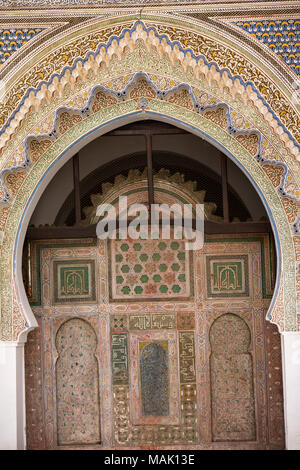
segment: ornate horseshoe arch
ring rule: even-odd
[[[298,114],[291,100],[291,91],[284,83],[280,90],[273,80],[274,72],[266,70],[261,60],[246,50],[241,51],[228,37],[221,38],[215,31],[189,24],[178,18],[149,16],[139,20],[132,16],[115,18],[77,29],[47,45],[38,52],[26,69],[24,65],[9,81],[1,111],[3,123],[0,139],[1,152],[0,156],[1,276],[1,339],[7,341],[18,340],[36,325],[25,294],[21,274],[21,257],[23,242],[30,216],[41,194],[52,177],[71,156],[88,142],[110,130],[135,120],[152,119],[167,121],[204,138],[219,148],[240,167],[252,182],[264,203],[272,224],[277,247],[278,265],[276,288],[268,314],[269,320],[277,324],[281,331],[297,331],[296,296],[296,257],[299,252],[298,220],[299,196],[299,169],[297,161],[299,155]]]

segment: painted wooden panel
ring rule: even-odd
[[[57,436],[59,445],[82,444],[88,444],[100,442],[100,421],[99,398],[98,375],[98,366],[97,361],[94,355],[97,343],[95,334],[91,326],[85,321],[78,318],[74,318],[64,323],[57,332],[56,339],[56,347],[59,354],[56,364],[57,408]]]
[[[212,352],[210,363],[212,404],[212,433],[214,441],[251,441],[256,439],[256,426],[254,402],[253,373],[252,357],[248,351],[251,338],[250,331],[245,321],[238,316],[229,313],[221,316],[213,323],[210,332],[210,339]]]

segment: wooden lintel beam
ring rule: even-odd
[[[81,238],[96,238],[96,224],[92,225],[84,226],[59,226],[61,227],[55,226],[33,227],[29,227],[27,231],[26,237],[31,240],[48,239],[63,239],[72,238],[76,239]]]
[[[46,227],[30,227],[28,228],[26,237],[30,240],[49,239],[61,239],[72,238],[76,239],[81,238],[96,238],[96,224],[92,225],[67,227],[65,226],[59,227],[52,226],[52,227],[44,226]],[[261,233],[268,233],[272,231],[270,223],[266,222],[243,222],[221,223],[210,221],[205,221],[204,228],[206,234],[218,234]],[[195,226],[194,222],[192,226]]]
[[[204,228],[205,234],[228,234],[251,233],[268,233],[273,231],[269,222],[241,222],[221,223],[210,221],[204,221]]]

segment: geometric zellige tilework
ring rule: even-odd
[[[28,28],[21,27],[17,28],[10,28],[0,29],[0,64],[2,64],[13,54],[20,48],[29,41],[41,32],[45,30],[45,28]]]
[[[264,44],[287,64],[291,69],[295,71],[297,75],[300,75],[300,57],[299,53],[300,31],[300,20],[298,16],[298,19],[275,19],[267,20],[267,19],[251,21],[241,21],[235,22],[236,25]]]
[[[111,300],[116,301],[138,300],[178,298],[179,299],[191,297],[190,266],[190,258],[189,253],[185,249],[185,242],[182,240],[136,240],[128,239],[126,240],[112,240],[110,243],[110,263],[111,275],[110,290]]]

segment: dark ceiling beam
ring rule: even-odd
[[[152,144],[152,135],[150,134],[146,134],[145,138],[146,142],[147,163],[147,167],[148,189],[148,202],[150,210],[151,212],[151,205],[154,204],[154,191],[153,170],[153,165]]]
[[[26,237],[30,240],[51,239],[57,239],[72,238],[76,239],[81,238],[96,238],[96,224],[92,225],[67,227],[67,226],[58,227],[54,226],[32,227],[28,228]],[[242,222],[222,223],[210,221],[205,221],[204,228],[205,234],[222,234],[257,233],[267,233],[272,231],[270,223],[266,222]]]
[[[78,153],[74,155],[73,160],[73,176],[74,196],[75,218],[75,225],[79,225],[81,220],[81,206],[80,185],[80,178],[79,159],[79,155]]]
[[[220,153],[221,167],[222,189],[222,198],[223,214],[223,218],[225,223],[229,223],[230,219],[229,210],[228,186],[228,180],[227,161],[227,157],[224,155]]]
[[[228,234],[251,233],[268,233],[272,232],[271,224],[268,222],[240,222],[222,223],[210,221],[204,221],[204,230],[205,234]]]

